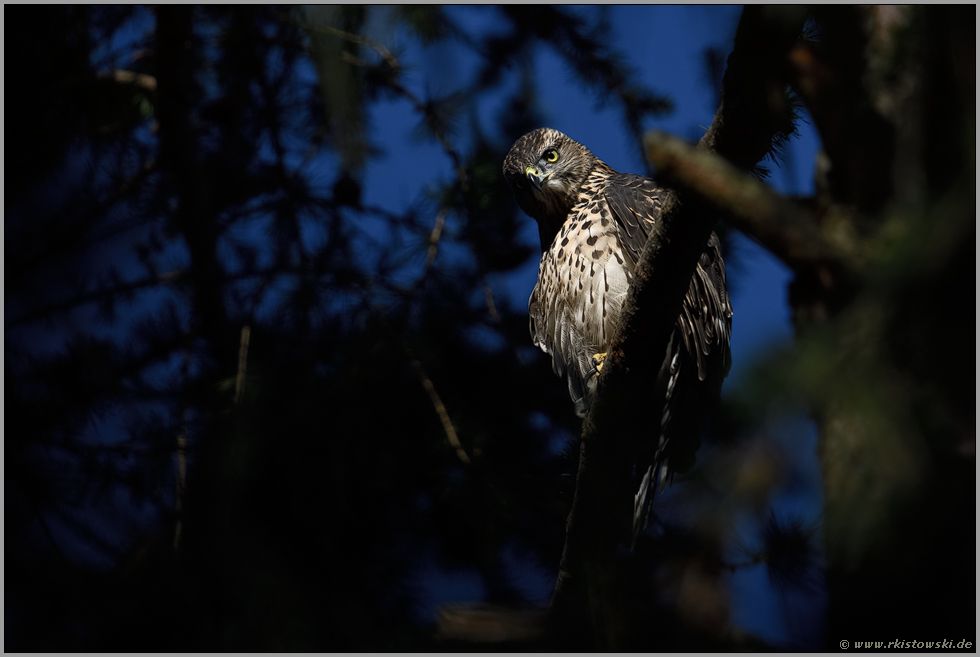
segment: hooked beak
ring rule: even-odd
[[[539,191],[541,191],[541,186],[546,179],[551,176],[551,172],[542,176],[540,172],[536,167],[528,166],[525,171],[526,176],[533,186]]]

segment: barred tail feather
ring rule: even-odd
[[[634,498],[633,529],[631,549],[635,548],[635,544],[638,537],[645,529],[648,523],[650,509],[652,505],[653,493],[655,486],[655,482],[650,481],[654,476],[654,466],[649,466],[640,483],[639,488]]]
[[[642,479],[634,499],[633,529],[632,548],[638,537],[647,527],[655,493],[658,487],[662,494],[672,474],[667,453],[669,441],[674,392],[680,377],[680,345],[675,331],[668,346],[668,358],[665,362],[670,364],[661,370],[661,379],[666,378],[666,385],[663,394],[663,410],[661,418],[658,443],[652,461]]]

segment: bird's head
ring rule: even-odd
[[[503,173],[514,193],[516,201],[522,210],[538,222],[544,248],[561,227],[578,197],[579,191],[595,164],[596,159],[589,149],[560,132],[549,128],[541,128],[526,134],[517,140],[504,160]]]

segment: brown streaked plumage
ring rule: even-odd
[[[664,190],[648,177],[616,172],[584,146],[554,129],[540,128],[518,139],[504,160],[503,171],[521,208],[538,223],[542,251],[538,280],[529,300],[530,325],[533,343],[551,356],[555,373],[565,378],[579,416],[586,414],[596,387],[594,356],[608,351],[642,249],[660,214]],[[663,406],[659,435],[638,457],[637,472],[641,477],[634,510],[634,536],[645,527],[656,484],[662,489],[676,471],[690,468],[699,445],[698,429],[730,368],[729,346],[732,312],[718,238],[713,233],[697,266],[670,341],[667,354],[658,375],[656,394]]]

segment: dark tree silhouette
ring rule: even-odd
[[[707,159],[656,136],[647,142],[662,179],[722,210],[734,226],[756,237],[796,272],[789,296],[799,339],[793,353],[774,355],[762,377],[769,392],[805,400],[818,418],[825,497],[824,529],[830,602],[825,641],[829,649],[844,640],[897,640],[944,636],[975,643],[975,496],[974,373],[949,352],[975,336],[974,301],[975,221],[973,129],[975,110],[973,9],[908,7],[814,9],[818,39],[797,44],[776,62],[778,72],[808,106],[824,143],[824,165],[816,198],[789,202],[718,160]]]
[[[5,8],[8,63],[5,188],[5,491],[7,650],[361,650],[629,648],[639,650],[765,648],[731,624],[724,575],[764,562],[776,587],[805,589],[825,579],[829,597],[826,648],[844,639],[975,638],[975,390],[957,352],[975,331],[974,10],[953,7],[819,8],[745,10],[726,67],[716,53],[705,58],[716,77],[724,70],[719,112],[698,147],[644,129],[671,104],[641,83],[610,44],[607,25],[558,7],[487,7],[503,28],[474,38],[441,7],[161,7],[13,6]],[[535,43],[551,46],[589,93],[618,111],[627,135],[676,194],[650,243],[592,414],[581,425],[547,360],[528,344],[526,307],[501,295],[492,283],[536,257],[499,167],[514,138],[540,125],[531,75]],[[796,344],[762,360],[713,418],[695,467],[632,553],[627,548],[632,476],[621,437],[640,434],[654,421],[629,400],[643,393],[706,235],[720,219],[757,240],[791,268]],[[807,408],[818,420],[826,505],[821,530],[769,514],[776,476],[758,476],[757,440],[775,408]],[[389,100],[401,103],[449,165],[397,213],[375,205],[365,168],[382,155],[371,110]],[[365,35],[383,22],[417,44],[465,49],[481,62],[461,87],[426,97],[396,50]],[[800,104],[806,105],[824,144],[816,197],[780,198],[759,179],[792,133]],[[425,563],[480,576],[483,607],[445,607],[437,624],[417,614]],[[512,553],[558,576],[550,612],[534,607],[507,561]],[[487,126],[474,109],[516,77],[503,113]],[[729,520],[739,513],[760,519],[758,547],[746,548]]]

